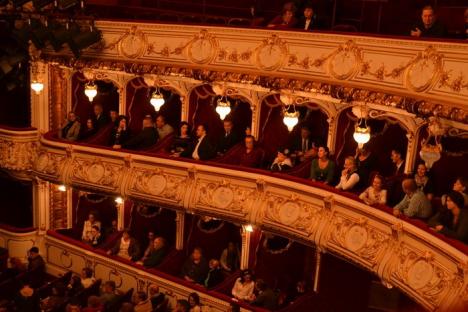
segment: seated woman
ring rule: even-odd
[[[136,240],[130,236],[129,229],[124,229],[121,239],[117,241],[115,245],[109,250],[107,252],[108,255],[116,255],[125,259],[133,261],[138,261],[140,254],[140,249],[138,244]]]
[[[468,209],[463,209],[464,201],[463,197],[459,192],[451,191],[446,198],[446,209],[437,213],[434,217],[429,220],[428,225],[435,231],[443,234],[449,237],[454,238],[468,244]]]
[[[93,225],[91,229],[90,238],[89,236],[89,241],[87,241],[88,244],[93,247],[96,247],[101,244],[102,240],[102,237],[99,226]]]
[[[86,123],[86,127],[84,131],[81,135],[80,138],[81,140],[86,139],[92,136],[97,133],[98,128],[97,130],[94,120],[90,118],[91,119],[87,119]]]
[[[368,205],[382,204],[384,205],[386,204],[387,196],[387,191],[381,187],[383,187],[383,177],[379,175],[375,175],[372,182],[372,185],[367,188],[364,192],[359,195],[359,197],[362,201]]]
[[[250,302],[253,298],[255,283],[253,279],[252,273],[248,270],[244,270],[241,274],[241,277],[237,278],[235,283],[232,289],[232,293],[233,297],[239,300]]]
[[[454,182],[452,190],[458,192],[463,196],[464,200],[464,208],[468,207],[468,192],[467,194],[468,188],[468,179],[467,179],[463,177],[458,177]],[[446,199],[447,194],[444,194],[441,199],[442,200],[442,204],[445,205]]]
[[[190,257],[184,262],[181,272],[180,276],[187,281],[197,283],[203,285],[208,273],[209,269],[208,264],[206,260],[203,256],[202,249],[198,247],[195,247]]]
[[[167,245],[166,240],[162,237],[156,237],[153,242],[153,247],[151,251],[147,257],[142,262],[145,267],[149,268],[158,266],[163,260],[167,253]]]
[[[348,191],[352,190],[357,184],[358,183],[360,178],[357,172],[357,168],[356,166],[355,159],[351,156],[350,156],[345,159],[344,168],[342,171],[342,173],[339,184],[335,187],[341,190]]]
[[[123,115],[120,115],[118,119],[118,126],[115,128],[113,128],[111,134],[109,144],[111,146],[118,145],[122,145],[126,143],[130,137],[130,130],[127,126],[128,122],[127,117]]]
[[[318,150],[318,158],[312,160],[311,169],[311,173],[310,177],[312,181],[322,182],[326,184],[330,184],[333,182],[335,166],[334,162],[328,158],[329,156],[329,151],[328,147],[324,146],[320,146]]]
[[[270,170],[274,172],[288,170],[286,169],[291,169],[293,166],[292,162],[289,156],[291,152],[287,149],[281,149],[277,151],[277,156],[274,160],[270,168]]]
[[[176,135],[174,142],[171,147],[170,150],[171,154],[175,156],[180,156],[180,154],[188,149],[192,140],[192,139],[189,133],[190,127],[188,123],[184,121],[183,120],[180,124],[178,137]]]
[[[68,119],[65,121],[67,122],[65,126],[59,132],[59,138],[61,138],[70,141],[77,141],[80,133],[81,127],[81,125],[75,113],[71,111],[68,115]]]
[[[84,223],[82,234],[82,240],[86,243],[90,243],[92,242],[94,238],[92,234],[92,226],[97,226],[100,230],[101,228],[101,222],[97,220],[96,221],[96,217],[94,213],[89,213],[88,218]]]
[[[259,148],[255,146],[255,138],[252,136],[246,136],[244,140],[245,142],[245,147],[239,157],[239,166],[254,168],[258,168],[261,167],[262,163],[262,159],[263,157],[262,152]]]
[[[279,29],[292,28],[296,25],[297,21],[292,10],[293,9],[287,9],[283,10],[282,15],[277,16],[272,20],[268,23],[267,27],[272,28]]]
[[[424,163],[420,163],[417,167],[416,173],[414,176],[415,181],[417,185],[418,189],[420,189],[427,197],[431,201],[434,196],[434,186],[432,180],[428,174],[428,171],[426,166]]]
[[[369,180],[371,173],[375,169],[376,160],[374,156],[365,144],[362,148],[357,148],[356,153],[355,159],[356,161],[356,165],[359,177],[360,177],[359,186],[363,188],[367,186],[370,181]]]
[[[224,249],[221,255],[220,260],[221,267],[226,271],[230,272],[234,272],[239,268],[240,264],[240,253],[237,247],[234,242],[229,242],[227,248]]]

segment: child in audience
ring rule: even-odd
[[[382,204],[384,205],[386,204],[387,196],[387,191],[381,187],[383,187],[383,177],[379,175],[375,175],[372,181],[372,185],[367,188],[364,192],[359,195],[359,197],[362,201],[368,205]]]

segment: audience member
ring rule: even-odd
[[[151,302],[148,298],[146,293],[141,291],[139,291],[133,295],[133,299],[134,309],[135,312],[152,312],[152,307]]]
[[[155,235],[154,231],[150,230],[147,235],[147,246],[145,250],[144,251],[141,261],[142,261],[146,260],[154,248],[154,243]]]
[[[82,235],[82,239],[83,241],[88,243],[92,242],[93,238],[92,229],[93,226],[97,226],[100,230],[101,228],[101,222],[96,219],[96,215],[92,212],[88,214],[88,220],[85,221],[83,227]]]
[[[84,289],[88,288],[94,284],[96,280],[93,276],[93,271],[91,268],[87,267],[86,267],[82,269],[81,274],[81,283]]]
[[[170,149],[172,155],[174,156],[178,156],[182,153],[188,149],[191,143],[192,139],[189,133],[190,127],[190,125],[186,122],[184,121],[180,123],[178,136],[176,136],[173,144]]]
[[[291,152],[287,149],[279,149],[277,153],[277,157],[274,160],[270,168],[270,170],[274,172],[279,171],[284,171],[292,168],[293,166],[291,159],[289,156]]]
[[[366,145],[361,148],[357,148],[356,152],[356,156],[355,158],[356,162],[357,172],[360,178],[358,186],[362,188],[368,185],[371,173],[375,168],[376,161],[374,155],[370,151]]]
[[[296,26],[296,28],[309,31],[314,30],[316,27],[315,23],[313,6],[309,3],[308,3],[304,6],[303,11],[303,16],[301,16]]]
[[[189,312],[190,310],[190,305],[188,301],[187,300],[179,299],[181,300],[177,300],[176,307],[174,312]]]
[[[33,287],[37,287],[41,286],[44,280],[45,276],[45,262],[42,257],[39,253],[38,247],[33,247],[29,250],[28,257],[28,270],[30,279],[30,283],[29,285]]]
[[[87,119],[86,123],[86,127],[82,134],[81,133],[80,139],[86,139],[92,136],[97,133],[97,129],[94,121],[92,120],[94,119]]]
[[[114,281],[106,281],[103,286],[101,292],[101,294],[99,298],[101,303],[107,308],[108,307],[115,307],[118,302],[119,298],[116,293],[116,286]]]
[[[193,292],[194,293],[189,294],[188,299],[189,300],[187,300],[190,306],[190,312],[202,312],[201,307],[199,295],[197,293]]]
[[[263,152],[260,148],[256,147],[255,140],[254,136],[246,136],[244,140],[245,144],[244,148],[242,152],[239,157],[239,166],[245,167],[256,168],[261,167],[263,158]]]
[[[51,295],[42,300],[41,305],[42,312],[43,311],[54,311],[62,305],[65,301],[65,293],[63,285],[59,284],[61,285],[56,285],[52,286],[51,291]]]
[[[153,120],[150,115],[146,115],[143,121],[143,126],[142,131],[135,135],[129,138],[125,143],[118,145],[114,145],[113,148],[116,149],[124,148],[132,150],[140,150],[148,148],[155,144],[158,140],[158,133],[154,126]]]
[[[431,203],[424,194],[424,193],[417,188],[416,182],[412,179],[405,179],[402,183],[402,187],[405,194],[406,194],[401,202],[395,206],[393,211],[395,216],[398,216],[402,213],[407,216],[422,219],[426,219],[430,217],[432,213]]]
[[[166,255],[167,253],[167,244],[164,238],[162,237],[156,237],[153,242],[153,249],[145,260],[143,260],[143,264],[144,266],[149,268],[158,266],[162,261]]]
[[[10,264],[9,268],[5,269],[0,275],[0,282],[16,276],[21,273],[25,272],[27,269],[26,265],[18,258],[16,257],[11,257],[9,260],[9,264]]]
[[[235,243],[231,242],[229,242],[227,248],[224,249],[221,255],[220,260],[221,267],[226,271],[231,272],[235,272],[238,268],[239,270],[240,260],[240,253]]]
[[[160,141],[162,139],[168,135],[173,133],[174,131],[173,127],[167,123],[166,122],[165,117],[161,114],[159,114],[156,119],[156,127]]]
[[[441,38],[446,36],[447,32],[445,26],[439,21],[436,18],[434,10],[432,6],[425,6],[422,10],[421,19],[415,24],[410,33],[414,37],[424,37],[428,38],[433,37],[437,37]]]
[[[129,302],[124,302],[121,307],[119,311],[120,312],[134,312],[135,310],[133,304]]]
[[[111,226],[106,229],[105,233],[105,237],[107,238],[114,234],[118,232],[118,221],[114,219],[114,220],[111,221]]]
[[[30,283],[24,282],[23,286],[20,289],[14,300],[15,305],[17,311],[26,312],[41,312],[39,298],[35,291]]]
[[[402,157],[402,153],[399,150],[393,149],[391,152],[391,159],[394,165],[393,174],[394,176],[403,175],[405,170],[404,161]]]
[[[102,241],[102,236],[100,232],[100,228],[98,226],[94,225],[91,227],[90,240],[85,243],[87,243],[91,246],[93,247],[97,247]]]
[[[255,288],[257,292],[257,295],[254,295],[254,299],[251,303],[252,305],[257,306],[271,310],[275,310],[277,307],[277,294],[270,288],[268,286],[265,281],[261,280],[263,279],[258,279],[255,284]]]
[[[116,255],[125,259],[133,261],[138,261],[140,254],[140,249],[137,241],[132,237],[131,237],[128,229],[124,229],[121,239],[117,241],[115,245],[109,250],[108,250],[107,254],[112,255]]]
[[[206,278],[204,282],[205,287],[209,288],[213,288],[224,280],[224,276],[222,270],[220,266],[220,262],[219,261],[215,259],[211,259],[209,262],[209,270]]]
[[[272,20],[268,23],[267,27],[271,28],[280,29],[288,28],[292,28],[297,24],[297,20],[294,16],[294,12],[290,9],[287,9],[283,10],[282,14],[277,16]]]
[[[230,149],[238,143],[239,143],[240,139],[239,137],[234,130],[234,126],[232,120],[226,118],[223,122],[224,132],[223,136],[220,139],[217,150],[219,154],[224,154]]]
[[[114,109],[111,109],[109,112],[110,121],[112,122],[114,128],[118,127],[119,125],[119,118],[118,111]]]
[[[118,117],[117,122],[117,126],[113,128],[111,133],[109,145],[112,146],[125,144],[129,139],[130,137],[130,129],[126,126],[128,125],[128,121],[126,116],[123,115]]]
[[[464,207],[468,209],[468,196],[467,192],[468,188],[468,179],[467,179],[463,177],[458,177],[455,181],[453,185],[452,190],[458,192],[463,196],[464,200]],[[444,194],[441,198],[442,205],[446,205],[446,194]]]
[[[295,138],[291,147],[292,151],[296,154],[298,160],[302,162],[307,159],[311,159],[317,157],[317,150],[320,144],[319,140],[311,137],[311,133],[310,129],[306,126],[301,126],[300,136]]]
[[[328,147],[324,146],[320,146],[318,150],[318,158],[312,160],[311,169],[311,173],[310,177],[313,181],[322,182],[326,184],[330,184],[333,182],[335,166],[334,162],[328,158],[329,156],[329,151]]]
[[[69,297],[69,298],[74,296],[80,292],[84,289],[80,276],[75,275],[73,276],[72,276],[68,285],[67,284],[66,296]]]
[[[464,206],[464,198],[458,191],[451,191],[446,198],[446,209],[437,213],[434,217],[429,220],[428,225],[435,231],[450,237],[461,241],[468,244],[468,209],[463,208]]]
[[[69,112],[68,117],[66,121],[66,125],[59,132],[59,138],[61,138],[70,141],[77,141],[80,134],[81,126],[80,122],[79,122],[78,118],[74,112]]]
[[[165,295],[161,292],[160,291],[159,286],[155,285],[156,284],[151,284],[149,288],[150,299],[153,311],[159,311],[163,306],[166,300],[166,299]]]
[[[292,303],[298,298],[303,295],[307,292],[307,286],[306,281],[302,280],[301,280],[297,282],[293,290],[288,293],[286,298],[286,302],[288,303]]]
[[[364,192],[359,195],[359,197],[362,201],[368,205],[372,205],[379,204],[385,205],[387,200],[387,192],[383,187],[383,177],[379,175],[375,175],[372,181],[372,185],[367,188]]]
[[[357,172],[356,164],[355,163],[355,159],[351,156],[345,158],[344,168],[341,175],[339,184],[335,187],[341,190],[348,191],[352,190],[357,184],[359,182],[360,178]]]
[[[429,200],[432,200],[434,196],[434,186],[432,180],[428,174],[428,171],[426,166],[424,163],[420,163],[417,167],[416,173],[414,176],[415,181],[418,188],[421,191],[426,195]]]
[[[103,111],[103,106],[100,104],[94,104],[93,108],[94,110],[94,116],[93,120],[95,127],[99,130],[103,128],[109,124],[109,118]]]
[[[237,278],[231,292],[234,298],[239,299],[237,300],[250,301],[253,297],[253,296],[255,285],[252,274],[249,270],[245,270],[241,272],[241,277]]]
[[[185,280],[203,285],[207,275],[208,271],[208,266],[207,262],[203,256],[201,248],[195,247],[191,255],[185,262],[182,268],[181,275]]]
[[[99,297],[94,295],[92,295],[88,297],[87,302],[87,307],[83,308],[82,311],[83,312],[101,312],[105,311],[104,308],[105,308]]]
[[[207,136],[207,129],[206,125],[199,125],[196,130],[196,134],[197,138],[187,149],[179,155],[183,157],[188,157],[192,158],[196,160],[207,160],[212,158],[216,156],[216,149],[209,140]]]

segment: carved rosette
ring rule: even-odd
[[[228,181],[224,180],[220,182],[200,181],[200,179],[197,183],[196,189],[194,193],[195,197],[194,201],[195,205],[210,208],[208,209],[219,211],[217,212],[229,211],[233,213],[244,217],[249,213],[252,206],[256,199],[257,194],[256,190],[251,187],[244,186],[233,184]]]
[[[368,224],[366,219],[362,219],[356,220],[342,216],[333,215],[331,222],[327,244],[330,248],[335,249],[339,252],[348,255],[356,261],[370,268],[375,268],[383,257],[389,245],[390,235],[383,232]]]
[[[269,192],[266,194],[267,202],[263,222],[266,224],[271,223],[280,224],[288,229],[288,231],[293,231],[302,236],[309,236],[317,231],[318,225],[322,216],[322,211],[323,207],[312,204],[299,199],[295,196],[288,197],[276,195]]]
[[[391,278],[394,283],[403,284],[406,288],[410,288],[415,295],[423,300],[431,310],[440,306],[447,295],[449,295],[454,278],[454,275],[450,273],[436,262],[433,256],[430,252],[422,253],[418,253],[413,249],[402,244],[396,257],[395,267],[392,271]]]
[[[115,163],[107,162],[99,158],[89,159],[74,157],[71,167],[71,179],[74,183],[98,186],[116,191],[120,187],[121,174],[123,170],[122,166]]]
[[[40,177],[45,178],[43,177],[50,178],[56,180],[60,180],[59,178],[62,173],[64,163],[66,159],[66,155],[49,152],[43,150],[39,152],[35,162],[33,170]]]
[[[129,194],[147,198],[158,198],[158,201],[162,200],[180,204],[183,200],[186,188],[187,177],[176,175],[172,175],[167,173],[162,170],[158,169],[150,171],[143,169],[139,169],[133,168],[129,190]]]

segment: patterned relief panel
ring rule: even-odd
[[[188,183],[188,177],[184,171],[181,175],[180,171],[175,172],[168,169],[155,168],[133,167],[130,174],[129,183],[127,190],[127,194],[135,198],[144,199],[151,199],[175,205],[182,205]]]
[[[72,161],[69,176],[71,183],[75,185],[81,185],[90,188],[96,187],[102,190],[110,191],[115,193],[119,192],[122,179],[125,172],[123,162],[116,162],[109,159],[97,158],[99,157],[89,158],[75,156]]]
[[[64,168],[67,157],[65,153],[58,153],[48,150],[43,149],[39,151],[39,152],[35,162],[33,170],[36,175],[40,177],[48,180],[57,181],[61,181]]]

